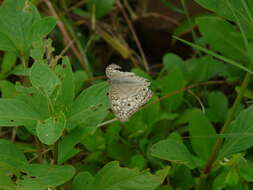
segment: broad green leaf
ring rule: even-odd
[[[253,169],[253,163],[251,161],[244,159],[240,161],[239,166],[239,173],[242,178],[248,182],[253,182],[253,172],[252,167]]]
[[[132,168],[139,168],[137,169],[142,170],[146,168],[147,162],[145,158],[140,154],[135,154],[137,155],[132,156],[130,160],[129,167]]]
[[[73,123],[73,125],[78,125],[83,124],[87,127],[96,127],[96,125],[102,122],[107,115],[108,111],[107,110],[109,107],[109,101],[107,95],[107,83],[103,82],[102,83],[96,84],[83,91],[77,98],[72,107],[68,116],[69,123]]]
[[[168,166],[164,167],[164,168],[157,171],[156,171],[155,175],[161,177],[161,181],[163,182],[169,174],[169,173],[171,169],[171,167],[169,166]]]
[[[110,12],[112,10],[115,0],[90,0],[89,2],[88,0],[88,5],[90,9],[90,10],[93,14],[93,10],[95,13],[97,19],[98,17],[98,19],[104,16]]]
[[[122,128],[119,123],[120,122],[115,122],[117,123],[113,123],[107,128],[105,136],[107,144],[109,144],[109,145],[114,142],[117,142],[120,138],[120,132],[122,129]]]
[[[190,140],[194,151],[201,159],[206,160],[208,159],[211,153],[214,143],[215,145],[216,138],[215,140],[216,133],[214,128],[206,116],[200,111],[196,112],[195,112],[190,120],[189,129],[191,138]]]
[[[222,0],[224,1],[216,0],[194,0],[202,6],[215,12],[219,15],[228,19],[235,21],[237,21],[237,18],[236,20],[235,16],[240,19],[238,20],[242,23],[247,24],[252,24],[251,20],[253,16],[253,4],[251,0]],[[233,8],[233,12],[232,10]]]
[[[31,28],[30,39],[34,42],[44,37],[53,30],[56,24],[56,19],[52,17],[45,17],[35,22],[34,23]]]
[[[184,78],[183,73],[181,67],[180,68],[181,63],[180,59],[176,57],[173,55],[167,55],[169,56],[165,56],[163,60],[164,61],[163,64],[168,65],[165,67],[168,67],[169,71],[168,75],[162,77],[158,80],[155,82],[159,83],[160,89],[162,93],[162,95],[166,95],[174,92],[184,87]],[[181,104],[183,99],[183,92],[180,92],[164,100],[163,101],[166,106],[169,110],[174,110],[178,108]],[[167,59],[171,56],[171,60]],[[173,61],[174,59],[174,62],[170,63],[170,61]]]
[[[227,175],[226,176],[224,183],[230,186],[234,186],[238,184],[239,180],[239,175],[237,171],[233,168],[229,170]]]
[[[226,136],[224,144],[219,155],[219,158],[222,159],[223,157],[231,155],[245,150],[253,146],[253,140],[252,136],[253,130],[253,106],[250,106],[250,107],[242,111],[241,112],[231,124],[228,128],[227,132],[225,134]]]
[[[162,180],[161,177],[153,175],[146,171],[141,172],[136,169],[133,169],[123,168],[118,165],[118,162],[110,162],[105,166],[101,169],[95,177],[94,181],[90,189],[86,189],[89,190],[142,190],[155,190],[156,187],[158,187]]]
[[[26,190],[43,190],[50,187],[55,187],[60,185],[66,182],[71,179],[74,175],[75,171],[74,167],[67,165],[61,166],[55,165],[31,164],[26,167],[24,173],[25,171],[28,175],[23,177],[25,178],[24,179],[17,182],[19,186],[22,190],[22,188]]]
[[[49,108],[51,105],[49,105],[48,98],[38,89],[34,87],[30,87],[28,88],[23,86],[19,84],[16,84],[16,91],[18,92],[18,96],[16,98],[22,101],[31,106],[34,110],[41,115],[41,118],[42,120],[47,118],[50,117],[50,113]]]
[[[0,172],[0,189],[7,190],[16,190],[16,186],[15,185],[12,181],[10,176],[5,175]]]
[[[219,53],[217,53],[206,48],[196,44],[192,43],[181,38],[179,38],[175,36],[174,37],[174,38],[198,50],[214,57],[225,62],[226,63],[230,64],[230,65],[234,66],[235,69],[236,67],[238,71],[236,72],[239,72],[238,68],[239,69],[242,71],[245,71],[250,73],[253,74],[253,71],[252,71],[245,66],[238,62],[232,59],[228,58],[224,56]],[[236,76],[237,78],[239,77],[237,76]],[[232,70],[235,71],[234,69]]]
[[[82,70],[78,70],[74,72],[73,76],[74,78],[75,94],[78,94],[81,90],[83,87],[86,80],[88,80],[88,76],[86,72]]]
[[[170,139],[166,139],[168,140],[164,140],[160,141],[152,146],[151,149],[151,155],[160,159],[187,165],[188,167],[193,168],[195,167],[195,164],[190,153],[183,143]]]
[[[173,176],[171,176],[171,183],[175,188],[176,189],[188,190],[192,189],[195,185],[195,181],[191,173],[191,170],[185,166],[184,165],[180,165],[176,167],[175,166],[175,170]]]
[[[17,54],[15,45],[13,41],[11,41],[11,40],[7,35],[2,32],[0,32],[0,50],[5,51],[15,52],[15,54]]]
[[[62,61],[62,65],[59,68],[58,74],[62,81],[62,86],[61,84],[59,92],[57,95],[56,106],[58,110],[65,111],[66,113],[69,112],[70,108],[73,103],[74,95],[74,81],[73,74],[71,66],[67,57],[64,57]]]
[[[10,98],[14,97],[17,93],[15,87],[15,85],[9,81],[5,80],[0,80],[0,91],[3,99],[4,98]]]
[[[205,56],[195,59],[191,59],[186,61],[184,67],[185,65],[187,71],[185,76],[187,80],[193,81],[197,82],[206,81],[211,78],[217,76],[227,76],[231,73],[229,73],[230,65],[227,65],[218,60],[214,59],[210,56]]]
[[[228,190],[251,190],[252,188],[248,186],[248,184],[242,181],[239,181],[241,182],[234,186],[229,186],[225,189]]]
[[[40,16],[35,6],[31,5],[32,4],[28,1],[22,0],[18,1],[14,0],[6,0],[4,2],[0,8],[0,32],[2,37],[2,35],[10,42],[12,42],[12,49],[5,49],[4,46],[5,44],[1,42],[0,43],[1,44],[0,49],[6,51],[4,50],[14,51],[16,54],[23,55],[28,53],[27,45],[30,43],[29,38],[28,36],[32,25],[34,22],[40,19]]]
[[[227,173],[223,172],[221,173],[217,176],[216,177],[213,183],[213,185],[212,189],[215,190],[223,190],[225,186],[225,183],[224,183],[226,176],[226,174]]]
[[[11,143],[11,142],[6,140],[0,139],[0,164],[5,164],[14,168],[16,168],[21,169],[21,170],[25,168],[28,163],[24,155],[21,151],[22,150],[18,149],[16,145]]]
[[[200,31],[204,37],[204,38],[209,45],[210,45],[212,49],[221,53],[226,57],[234,59],[234,60],[248,62],[248,57],[246,49],[244,45],[243,38],[239,35],[235,35],[238,34],[238,33],[234,26],[228,22],[217,17],[206,16],[204,17],[200,17],[196,19],[196,22],[199,27]],[[219,30],[216,29],[219,28]]]
[[[80,142],[89,134],[93,131],[94,131],[94,128],[88,127],[83,128],[79,127],[78,127],[74,129],[68,134],[59,142],[58,149],[58,163],[61,164],[73,156],[80,152],[80,150],[76,148],[73,147]]]
[[[226,96],[221,92],[213,92],[209,93],[207,98],[208,100],[208,107],[206,111],[206,114],[208,118],[212,121],[217,122],[222,122],[225,120],[228,110],[228,101]]]
[[[41,119],[41,117],[39,113],[35,110],[28,104],[23,101],[15,99],[0,99],[0,126],[9,126],[30,125],[34,125],[37,121],[37,120]]]
[[[85,147],[88,151],[94,152],[100,150],[101,150],[101,151],[105,149],[106,142],[104,134],[102,131],[103,130],[97,129],[95,132],[95,133],[90,134],[85,137],[81,142]]]
[[[36,127],[37,136],[39,137],[40,141],[44,143],[45,144],[50,145],[54,143],[60,138],[62,134],[66,124],[66,120],[65,116],[63,112],[60,112],[58,115],[52,116],[49,118],[45,120],[39,120]]]
[[[94,180],[94,178],[90,173],[86,172],[81,172],[77,174],[73,181],[71,185],[71,190],[87,190],[91,189],[91,186]]]
[[[1,63],[0,77],[5,78],[3,77],[7,77],[10,73],[11,69],[12,70],[16,63],[17,57],[13,52],[6,52],[4,55],[3,59]]]
[[[56,87],[60,85],[60,81],[56,74],[54,73],[52,69],[50,69],[49,65],[46,64],[42,62],[35,62],[37,63],[33,64],[30,74],[30,79],[32,83],[33,86],[39,89],[48,96],[49,96],[52,94]]]
[[[171,71],[172,71],[176,68],[180,68],[183,72],[184,67],[183,69],[183,61],[180,57],[176,55],[171,53],[168,53],[164,55],[163,58],[163,64],[165,69],[170,72]]]
[[[41,39],[52,30],[55,25],[55,20],[51,18],[47,18],[41,19],[36,7],[32,5],[30,1],[26,0],[18,0],[20,1],[12,0],[5,0],[0,9],[0,49],[4,51],[11,51],[22,57],[28,57],[30,48],[33,42]]]

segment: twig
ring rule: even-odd
[[[68,50],[72,45],[74,42],[74,40],[71,40],[67,45],[62,51],[59,56],[63,56]]]
[[[114,122],[118,120],[117,118],[113,118],[113,119],[106,121],[96,126],[98,128],[99,128],[106,125]]]
[[[14,127],[12,131],[11,142],[15,142],[17,130],[18,127],[16,127],[18,126]]]
[[[149,72],[150,69],[149,68],[147,60],[145,55],[143,49],[139,40],[132,24],[125,10],[119,0],[117,1],[116,2],[117,6],[119,7],[127,23],[132,34],[136,44],[138,48],[141,55],[143,64],[146,71]]]
[[[66,46],[71,43],[72,40],[71,40],[70,36],[65,27],[63,23],[59,17],[51,2],[48,0],[44,0],[44,1],[48,7],[51,14],[53,16],[58,20],[57,25],[61,32],[63,36],[63,39],[64,43]],[[89,71],[89,68],[87,68],[86,64],[85,64],[81,55],[78,51],[74,44],[71,44],[71,48],[73,52],[79,61],[82,67],[87,71]]]
[[[155,18],[162,19],[165,21],[172,23],[176,25],[179,25],[179,22],[175,19],[168,17],[164,15],[159,14],[154,12],[150,12],[148,13],[143,13],[142,16],[141,14],[139,18],[146,18],[151,17]]]
[[[187,91],[195,98],[196,98],[200,105],[203,113],[205,113],[205,107],[203,103],[199,97],[190,89]]]
[[[180,93],[188,90],[194,88],[202,86],[210,85],[215,84],[222,84],[226,82],[224,81],[207,81],[209,82],[205,82],[191,85],[190,86],[179,89],[172,92],[163,96],[157,100],[154,101],[150,103],[145,106],[144,107],[148,106],[152,104],[155,104],[165,99],[173,96]]]

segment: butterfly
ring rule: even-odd
[[[106,67],[106,75],[109,80],[110,86],[108,95],[111,103],[111,108],[117,119],[123,122],[128,121],[133,114],[138,111],[140,107],[147,103],[152,96],[152,91],[148,87],[150,86],[150,82],[146,79],[135,74],[131,72],[125,72],[121,71],[121,67],[115,64],[112,64]]]

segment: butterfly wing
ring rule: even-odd
[[[134,74],[135,73],[117,71],[120,73],[115,74],[114,72],[114,77],[110,77],[111,86],[109,90],[109,96],[112,110],[116,116],[120,121],[127,121],[134,113],[138,111],[140,107],[144,105],[152,96],[152,92],[148,87],[150,84],[147,80]]]

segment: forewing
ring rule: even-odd
[[[126,84],[124,85],[113,85],[110,87],[109,94],[111,105],[112,110],[118,119],[122,121],[127,121],[129,117],[139,110],[139,108],[143,105],[152,97],[152,93],[150,89],[145,85],[141,86]]]

